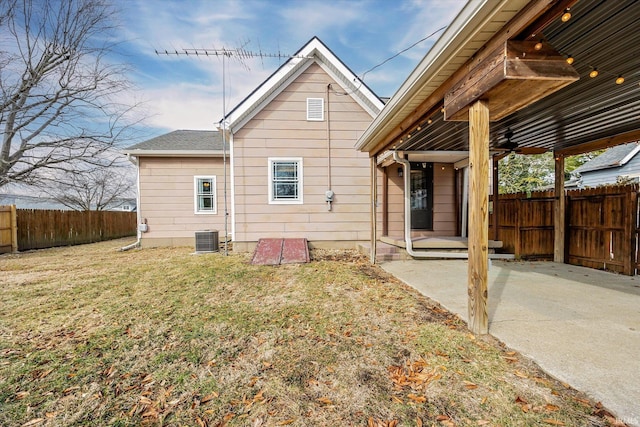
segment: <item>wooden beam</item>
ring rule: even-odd
[[[437,111],[442,107],[445,94],[458,82],[464,78],[468,72],[482,62],[497,48],[518,35],[525,29],[533,25],[542,16],[557,4],[556,0],[532,0],[502,28],[463,65],[435,90],[410,114],[398,125],[378,144],[370,151],[370,155],[377,154],[390,148],[394,145],[396,140],[408,130],[415,126],[417,122],[426,118]]]
[[[596,140],[586,143],[570,147],[556,151],[556,155],[569,156],[587,153],[592,151],[609,148],[614,146],[628,143],[638,141],[640,140],[640,129],[621,134]]]
[[[509,40],[491,53],[486,60],[476,66],[445,95],[444,107],[446,120],[466,121],[468,117],[467,110],[472,103],[481,98],[489,99],[490,120],[496,121],[537,101],[578,80],[580,76],[571,65],[566,62],[564,56],[547,43],[540,43],[541,47],[536,48],[538,42]]]
[[[564,171],[565,167],[564,156],[556,154],[555,157],[555,192],[554,215],[554,262],[561,263],[565,263],[565,217],[566,213],[565,208],[565,202]]]
[[[488,208],[489,166],[489,115],[488,102],[481,100],[474,103],[469,110],[469,135],[470,157],[469,169],[470,173],[469,215],[468,264],[468,324],[471,331],[476,334],[488,334],[488,314],[487,309],[488,287]]]

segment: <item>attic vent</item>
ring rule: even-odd
[[[195,231],[195,246],[196,252],[215,252],[219,250],[219,246],[218,231]]]
[[[324,98],[307,98],[307,121],[323,121],[324,117],[323,118],[324,108]]]

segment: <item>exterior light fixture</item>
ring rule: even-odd
[[[534,45],[534,49],[537,51],[541,50],[543,46],[543,42],[541,39],[539,42]]]
[[[621,75],[620,75],[616,78],[615,83],[618,85],[623,84],[625,80],[623,76]]]
[[[403,169],[402,167],[398,167],[397,169],[398,177],[403,177]]]
[[[561,21],[564,22],[568,22],[571,18],[572,14],[571,16],[570,9],[568,8],[566,8],[562,16],[561,17]]]
[[[566,58],[566,62],[570,65],[574,63],[574,58],[570,55]]]
[[[598,70],[594,68],[589,74],[589,77],[594,78],[598,76],[599,74]]]

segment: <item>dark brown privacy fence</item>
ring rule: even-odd
[[[33,210],[29,209],[17,209],[17,230],[18,250],[40,249],[58,246],[75,245],[89,243],[135,235],[136,231],[136,212],[90,211]]]
[[[506,252],[515,254],[516,258],[539,259],[546,259],[553,258],[554,250],[554,218],[553,214],[554,204],[554,191],[529,193],[529,195],[523,193],[500,195],[497,212],[498,218],[498,240],[503,240],[503,248]]]
[[[609,270],[630,275],[637,274],[640,262],[637,245],[639,229],[638,200],[638,184],[623,186],[614,186],[568,191],[566,195],[565,220],[565,261],[570,264]],[[553,191],[500,195],[496,211],[498,218],[498,236],[491,230],[489,235],[502,241],[504,250],[520,258],[531,259],[552,259],[554,251],[554,206],[555,196]],[[493,216],[489,219],[493,229]]]
[[[566,228],[565,257],[566,261],[571,264],[609,270],[630,275],[636,274],[636,265],[637,251],[636,244],[637,236],[636,225],[638,221],[637,196],[638,189],[636,185],[618,187],[607,187],[568,192],[566,214],[568,223]]]
[[[0,254],[5,253],[9,253],[17,251],[16,216],[16,209],[14,205],[9,206],[0,206]]]

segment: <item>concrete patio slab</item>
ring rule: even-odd
[[[516,262],[492,261],[489,272],[488,297],[489,332],[513,349],[532,359],[549,374],[599,401],[622,421],[631,426],[640,427],[640,278],[628,277],[586,268],[548,262]],[[381,263],[381,267],[467,321],[467,276],[468,262],[464,260],[407,260]]]

